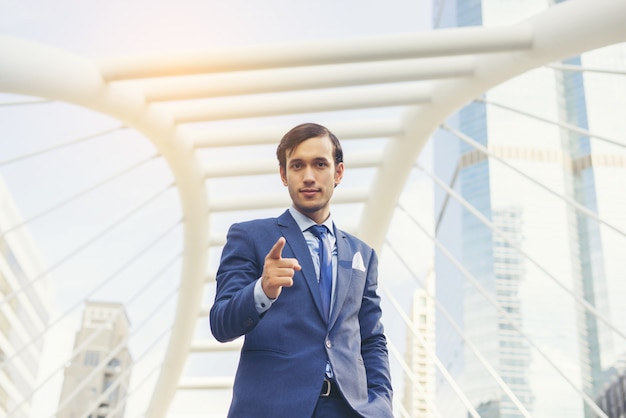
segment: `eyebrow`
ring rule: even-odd
[[[312,161],[317,162],[321,161],[326,162],[332,161],[328,159],[329,158],[323,157],[314,157],[312,160]],[[294,158],[288,161],[289,163],[296,162],[302,162],[305,160],[301,158]]]

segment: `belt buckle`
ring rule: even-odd
[[[325,378],[323,382],[324,384],[322,388],[322,390],[320,394],[320,397],[326,397],[330,396],[331,390],[331,384],[330,380]],[[324,385],[326,389],[325,391],[324,389]]]

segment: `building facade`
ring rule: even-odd
[[[600,393],[596,400],[597,403],[609,418],[626,418],[626,360],[623,360],[606,372],[606,385]]]
[[[525,73],[495,88],[451,117],[446,123],[489,150],[488,156],[450,131],[437,132],[434,144],[435,172],[489,221],[485,223],[442,190],[436,190],[437,237],[474,278],[470,280],[439,251],[436,255],[437,296],[455,320],[531,415],[541,417],[593,417],[581,394],[595,400],[605,386],[605,373],[626,350],[626,343],[597,314],[619,327],[625,317],[626,284],[623,279],[626,238],[579,210],[576,205],[598,213],[599,217],[623,231],[626,227],[626,201],[618,190],[626,190],[626,153],[623,148],[584,134],[584,129],[603,137],[622,138],[626,125],[619,109],[625,109],[626,80],[622,77],[564,70],[562,65],[595,68],[626,68],[626,46],[616,45],[566,60],[557,68],[544,67]],[[498,417],[524,416],[444,318],[438,315],[436,326],[438,355],[481,416]],[[556,4],[546,0],[500,2],[495,0],[459,0],[434,3],[435,27],[492,26],[516,23]],[[468,412],[450,386],[438,374],[436,395],[444,417],[468,417]],[[561,126],[529,117],[528,113],[558,122]],[[562,127],[570,125],[583,129],[574,131]],[[585,303],[595,308],[595,314],[585,307]]]
[[[411,373],[409,378],[405,380],[403,406],[412,418],[427,418],[436,416],[435,391],[435,369],[433,358],[435,351],[435,320],[434,316],[435,310],[435,304],[432,296],[428,294],[432,289],[431,283],[435,279],[431,276],[428,281],[429,291],[422,289],[417,289],[414,293],[411,308],[411,320],[414,329],[407,330],[406,361]]]
[[[41,337],[48,323],[49,309],[49,301],[45,291],[45,265],[36,248],[27,229],[20,227],[23,221],[4,182],[0,178],[0,417],[9,416],[17,418],[30,416],[33,391],[36,387],[44,343]]]
[[[94,302],[87,301],[81,325],[75,339],[72,361],[65,371],[57,418],[95,418],[107,416],[111,418],[121,418],[124,414],[124,405],[130,381],[132,360],[128,347],[129,323],[123,305],[116,303]]]

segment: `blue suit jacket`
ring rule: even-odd
[[[277,418],[310,417],[316,405],[325,374],[327,357],[331,363],[338,385],[350,405],[364,417],[381,418],[392,417],[392,396],[387,347],[381,321],[380,299],[377,293],[377,257],[372,248],[345,232],[337,230],[338,271],[333,309],[328,324],[322,317],[320,292],[311,255],[303,235],[293,217],[287,211],[277,218],[250,221],[231,226],[217,275],[217,293],[210,314],[210,326],[216,339],[223,342],[245,335],[235,380],[229,417]],[[286,238],[283,258],[297,258],[303,270],[295,272],[293,286],[283,288],[279,297],[268,311],[259,315],[255,309],[254,288],[256,280],[261,277],[266,255],[281,235]]]

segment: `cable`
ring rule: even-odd
[[[567,196],[562,195],[546,186],[513,166],[490,151],[485,147],[461,132],[442,123],[441,128],[452,133],[460,139],[512,170],[539,187],[569,204],[579,211],[621,235],[626,237],[626,233],[617,227],[602,219],[598,215]]]
[[[473,100],[476,102],[490,105],[504,109],[534,119],[550,124],[558,126],[563,129],[603,141],[622,148],[626,148],[626,142],[611,139],[606,137],[591,133],[590,131],[586,130],[572,124],[555,121],[511,107],[481,98]]]
[[[617,70],[596,68],[587,67],[572,65],[562,64],[558,64],[550,64],[546,66],[556,70],[578,72],[582,72],[597,73],[617,75],[626,75],[626,71],[621,70]]]
[[[525,407],[498,373],[489,363],[479,350],[454,321],[454,320],[447,310],[441,304],[436,297],[429,292],[425,284],[414,275],[408,265],[391,243],[387,240],[387,245],[389,246],[412,276],[420,285],[429,298],[434,301],[435,305],[445,317],[453,328],[463,341],[474,354],[480,363],[482,364],[498,385],[509,398],[522,414],[525,418],[531,418],[530,414]]]
[[[73,390],[66,398],[61,401],[57,409],[57,413],[65,408],[84,388],[96,375],[99,372],[117,355],[119,351],[126,347],[127,347],[130,337],[134,335],[150,322],[151,317],[158,311],[163,308],[170,299],[172,297],[177,293],[180,287],[176,286],[173,290],[168,293],[156,306],[156,308],[147,315],[145,320],[140,324],[128,335],[102,360]],[[51,417],[55,417],[56,413],[51,416]]]
[[[52,103],[56,102],[54,100],[42,99],[33,99],[31,100],[25,100],[10,102],[0,102],[0,107],[8,107],[17,106],[28,105],[41,104]]]
[[[117,417],[115,414],[119,413],[126,406],[128,398],[134,395],[137,390],[146,383],[151,376],[162,368],[162,364],[158,364],[143,378],[141,382],[136,385],[122,400],[123,402],[120,401],[114,410],[108,412],[106,418],[110,416]],[[159,340],[168,333],[171,333],[173,326],[165,330],[159,338]],[[141,415],[145,417],[145,412]]]
[[[469,414],[474,418],[480,418],[480,416],[472,405],[470,400],[466,396],[456,382],[448,372],[444,365],[440,361],[434,353],[428,347],[422,336],[411,326],[411,322],[407,315],[403,311],[401,306],[385,286],[381,286],[388,298],[399,314],[414,336],[417,338],[429,357],[433,360],[434,364],[448,382],[465,406]]]
[[[83,250],[114,229],[137,212],[145,207],[154,200],[159,197],[174,186],[174,183],[170,183],[165,187],[142,202],[141,204],[127,212],[111,224],[101,231],[73,250],[68,254],[59,260],[50,267],[33,278],[29,279],[28,283],[4,297],[0,302],[0,306],[8,302],[40,280],[78,253]]]
[[[11,360],[19,356],[27,348],[42,337],[46,332],[57,324],[68,315],[82,304],[84,300],[93,295],[107,285],[117,276],[135,262],[149,250],[159,241],[176,228],[183,220],[179,220],[173,225],[143,248],[135,255],[129,259],[117,270],[112,274],[104,279],[98,284],[83,298],[68,309],[61,315],[51,322],[48,326],[19,349],[10,357],[0,363],[0,369],[4,368]]]
[[[138,291],[123,305],[128,305],[130,304],[141,295],[143,295],[147,289],[155,283],[159,277],[165,273],[182,254],[178,254],[173,258],[158,272]],[[73,351],[66,363],[70,362],[86,348],[106,327],[109,323],[103,323],[96,329],[77,347]],[[62,365],[50,374],[32,390],[30,394],[26,397],[14,408],[14,412],[19,410],[22,405],[32,398],[32,396],[48,383],[55,375],[66,366]],[[123,313],[119,311],[111,318],[110,322],[114,322]],[[1,362],[0,368],[2,368],[8,360]],[[24,346],[19,350],[21,351],[28,346]],[[9,360],[13,359],[15,356],[14,354]],[[48,326],[48,331],[51,327],[53,326]],[[74,309],[75,308],[71,308],[70,312]],[[32,341],[27,345],[31,345]]]
[[[420,383],[416,380],[412,370],[403,358],[401,354],[394,344],[390,341],[387,342],[389,349],[393,355],[399,363],[403,370],[406,376],[410,379],[412,384],[417,388],[419,394],[422,398],[427,404],[429,408],[429,412],[433,414],[436,418],[441,418],[441,415],[436,405],[432,401],[429,395],[425,392]],[[410,418],[410,414],[407,414],[404,408],[402,411],[404,416],[408,416]],[[413,327],[414,325],[412,321],[409,326]],[[401,404],[398,402],[399,406]]]
[[[416,167],[426,174],[451,196],[493,232],[505,241],[510,247],[514,249],[523,256],[548,277],[560,288],[570,296],[581,306],[594,315],[595,318],[600,320],[612,330],[626,341],[626,334],[622,331],[607,318],[600,313],[595,307],[566,287],[553,275],[544,267],[532,257],[524,251],[501,231],[497,228],[484,216],[463,198],[459,195],[431,172],[426,169],[417,162]]]
[[[29,153],[16,157],[1,161],[0,162],[0,167],[6,166],[22,160],[46,153],[56,150],[85,141],[107,135],[122,129],[128,129],[123,125],[119,125],[119,126],[102,131],[89,135],[71,140],[67,142],[55,145],[44,149]]]
[[[518,334],[526,339],[529,343],[552,368],[581,396],[585,404],[591,408],[600,418],[609,418],[587,394],[579,389],[552,361],[539,347],[539,346],[522,331],[508,312],[503,309],[500,305],[480,284],[476,279],[438,240],[434,237],[405,209],[400,204],[398,207],[405,212],[414,223],[436,246],[450,261],[464,277],[468,279],[469,281],[479,293],[483,295],[491,305],[495,307],[499,314],[506,318]]]
[[[97,409],[98,407],[112,391],[122,383],[131,372],[131,367],[127,367],[124,372],[117,377],[105,391],[101,393],[99,397],[95,400],[92,403],[83,414],[79,415],[80,417],[86,416]],[[146,355],[152,351],[161,340],[164,337],[172,331],[172,327],[164,329],[161,333],[139,357],[132,363],[133,367],[142,361]],[[119,401],[117,406],[126,404],[126,400],[130,395],[130,393],[124,397],[124,399]],[[115,415],[111,410],[106,416],[113,414],[114,417]],[[157,365],[162,367],[162,364]]]
[[[25,220],[17,224],[12,226],[6,230],[0,232],[0,237],[2,237],[13,231],[18,229],[40,218],[81,197],[112,181],[125,175],[147,163],[161,156],[157,154],[151,156],[134,164],[103,180],[90,186],[52,206]]]

